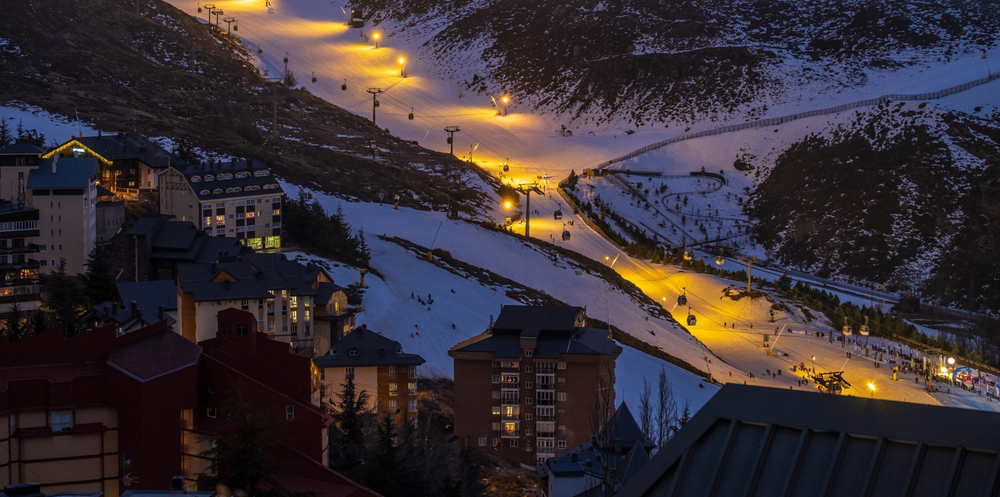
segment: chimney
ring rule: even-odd
[[[171,493],[186,493],[186,487],[184,484],[184,476],[173,476],[171,482],[171,487],[169,491]]]
[[[57,153],[53,155],[51,165],[51,170],[52,174],[56,174],[57,172],[57,162],[59,157],[58,153]]]
[[[164,305],[160,305],[158,311],[159,320],[161,320],[165,319],[165,307]]]
[[[131,302],[130,307],[131,314],[133,317],[136,316],[138,311],[137,306],[137,302],[134,298]]]
[[[98,130],[98,137],[101,137],[102,135],[102,131],[100,130]]]

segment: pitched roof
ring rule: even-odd
[[[730,384],[723,387],[621,490],[620,495],[638,496],[763,495],[821,495],[853,497],[872,495],[944,495],[995,496],[1000,486],[1000,431],[987,428],[1000,425],[1000,413]]]
[[[112,135],[90,136],[75,138],[73,139],[106,159],[111,161],[125,159],[138,159],[149,166],[157,169],[166,167],[173,162],[178,162],[177,158],[165,150],[158,144],[138,134],[120,133]]]
[[[578,328],[573,333],[562,335],[542,334],[537,337],[536,346],[532,356],[538,359],[556,359],[565,354],[582,355],[613,355],[617,357],[622,352],[622,348],[611,339],[607,330],[603,330],[592,328]],[[520,340],[521,336],[514,334],[496,334],[496,327],[492,332],[488,331],[454,346],[450,351],[479,352],[493,352],[497,358],[515,358],[520,357],[522,353]]]
[[[177,310],[177,284],[172,280],[153,280],[151,281],[117,283],[116,288],[123,304],[128,307],[134,300],[140,310],[157,310],[161,305],[166,310]]]
[[[330,348],[327,354],[314,358],[314,363],[319,367],[337,367],[354,366],[358,367],[382,365],[421,365],[426,361],[417,354],[403,353],[400,343],[368,329],[364,325],[357,328],[340,339],[336,345]]]
[[[502,308],[499,316],[493,326],[494,334],[509,333],[516,333],[522,336],[533,337],[545,331],[570,332],[579,326],[579,319],[584,312],[583,307],[563,306],[531,306],[507,305]]]
[[[107,363],[113,367],[140,381],[147,381],[172,372],[191,366],[196,365],[201,355],[201,347],[171,331],[165,330],[116,348],[108,356]]]
[[[266,299],[273,298],[272,291],[287,290],[292,296],[319,296],[319,291],[312,289],[312,283],[321,273],[326,274],[320,266],[313,264],[302,264],[296,261],[290,261],[282,254],[259,254],[251,253],[221,259],[217,262],[182,265],[178,267],[178,277],[181,287],[185,293],[193,293],[196,301],[251,299]],[[219,275],[224,272],[232,281],[215,282]],[[325,302],[316,298],[315,303],[322,306]]]
[[[173,168],[185,177],[199,200],[211,200],[230,197],[234,195],[234,189],[255,195],[260,194],[282,195],[283,191],[276,178],[270,174],[270,170],[264,163],[247,159],[240,159],[235,161],[194,164],[187,164]],[[221,175],[229,179],[219,179]]]
[[[70,188],[87,188],[96,176],[97,172],[97,161],[94,157],[87,158],[59,158],[56,164],[56,173],[52,172],[52,159],[44,159],[38,168],[30,170],[26,188],[29,189]]]
[[[21,143],[15,143],[0,149],[0,155],[39,155],[45,150],[33,144]]]

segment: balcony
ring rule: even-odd
[[[516,383],[508,383],[502,382],[499,387],[503,390],[519,390],[520,386],[520,384],[515,382]]]
[[[555,432],[537,432],[537,437],[540,438],[554,438],[555,436]]]
[[[0,247],[0,255],[15,254],[38,253],[40,249],[40,245],[34,244],[27,244],[29,245],[20,246],[6,247],[4,246]]]
[[[537,421],[543,422],[547,421],[554,422],[557,416],[553,415],[536,415],[535,417]]]
[[[501,405],[504,406],[519,406],[520,404],[519,398],[515,396],[511,398],[505,397],[501,400]]]

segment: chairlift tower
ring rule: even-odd
[[[752,289],[752,264],[759,264],[763,261],[754,256],[739,257],[738,260],[742,263],[747,264],[748,291],[748,295]]]
[[[277,87],[284,78],[265,78],[273,85],[273,114],[272,131],[272,135],[276,135],[276,118],[277,114],[276,109],[276,91]]]
[[[461,131],[458,126],[447,126],[443,129],[449,134],[447,142],[450,146],[450,154],[454,156],[454,133]]]
[[[384,92],[381,88],[368,88],[367,92],[373,95],[373,111],[372,118],[373,124],[376,124],[376,108],[378,105],[377,95]]]

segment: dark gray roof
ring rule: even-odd
[[[177,284],[172,280],[152,280],[152,281],[117,283],[116,288],[123,304],[127,307],[133,300],[141,310],[157,310],[161,305],[167,310],[177,310]]]
[[[399,342],[390,339],[378,333],[361,326],[341,338],[335,346],[331,347],[327,354],[314,358],[314,362],[317,367],[359,367],[385,365],[422,365],[425,361],[420,355],[403,353]],[[352,355],[352,350],[357,352]]]
[[[126,235],[147,235],[154,234],[157,228],[168,220],[168,216],[157,215],[143,215],[133,223],[133,224],[126,233]]]
[[[920,496],[998,496],[1000,460],[1000,413],[750,386],[727,384],[622,488],[618,495],[636,496],[773,495],[852,497],[891,495]]]
[[[52,158],[42,160],[39,167],[30,171],[26,187],[28,189],[73,188],[87,188],[97,173],[97,158],[59,158],[56,165],[56,172],[52,173]]]
[[[205,263],[224,257],[233,257],[253,251],[242,245],[238,239],[229,237],[215,237],[197,229],[190,221],[169,221],[169,216],[161,215],[144,215],[137,220],[126,233],[128,235],[153,237],[150,258]]]
[[[0,155],[39,155],[45,150],[33,144],[21,143],[15,143],[2,148],[0,148]]]
[[[92,136],[73,138],[77,141],[106,159],[111,161],[127,159],[138,159],[149,166],[157,169],[166,167],[172,163],[177,163],[178,159],[154,142],[140,135],[134,134],[122,133],[113,135]]]
[[[130,303],[122,307],[111,301],[104,301],[96,306],[83,315],[83,320],[88,322],[92,321],[100,325],[114,323],[125,330],[129,330],[150,325],[163,320],[167,321],[168,326],[174,325],[177,321],[165,313],[161,319],[159,312],[159,307],[137,307],[133,310]],[[176,309],[176,296],[174,306]],[[164,311],[168,310],[165,306]]]
[[[582,355],[610,355],[619,356],[622,350],[609,336],[609,331],[591,328],[579,328],[575,331],[562,335],[543,334],[537,338],[536,345],[533,355],[536,359],[557,359],[563,354]],[[520,357],[522,352],[519,335],[507,334],[498,335],[488,331],[469,340],[459,343],[450,350],[455,351],[478,352],[494,352],[496,358],[515,358]]]
[[[323,272],[330,279],[320,266],[313,264],[302,264],[296,261],[291,261],[281,254],[260,254],[250,253],[231,257],[224,257],[215,262],[182,265],[178,267],[178,278],[183,291],[193,293],[196,301],[230,300],[241,299],[262,299],[273,298],[273,291],[286,290],[293,296],[313,296],[317,305],[324,305],[327,301],[320,300],[321,294],[312,288],[312,282]],[[215,283],[211,282],[223,271],[237,281]]]
[[[578,325],[578,318],[582,317],[585,311],[582,307],[564,306],[530,306],[506,305],[501,310],[500,314],[493,326],[494,334],[503,334],[514,333],[528,337],[537,336],[544,331],[567,332],[574,330]]]
[[[258,161],[240,159],[235,161],[186,165],[174,168],[185,177],[198,198],[202,200],[210,200],[234,196],[234,192],[226,192],[227,189],[238,188],[242,191],[251,194],[267,194],[282,195],[283,191],[275,177],[270,175],[270,169],[264,164]],[[218,179],[219,174],[232,175],[231,179]],[[222,189],[221,193],[213,193],[218,189]],[[206,181],[206,177],[211,177],[214,179]]]

